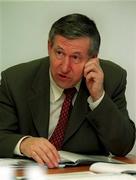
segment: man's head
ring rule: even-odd
[[[71,39],[76,39],[82,37],[89,37],[90,39],[90,45],[89,52],[88,52],[90,57],[94,57],[98,55],[100,44],[100,35],[98,31],[94,21],[90,19],[86,16],[81,14],[71,14],[66,16],[65,16],[56,21],[52,26],[50,31],[49,34],[49,40],[52,44],[54,41],[54,39],[56,35],[60,35],[66,38]]]
[[[79,82],[82,77],[85,63],[87,62],[89,58],[95,57],[98,55],[100,44],[100,36],[94,21],[90,20],[87,16],[79,14],[71,14],[61,18],[54,23],[51,28],[49,35],[48,50],[51,62],[51,71],[53,78],[57,85],[61,87],[62,88],[69,88],[73,86]]]

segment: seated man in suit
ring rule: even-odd
[[[43,58],[11,67],[2,72],[0,90],[0,157],[13,157],[17,155],[33,158],[37,162],[42,164],[46,163],[50,168],[57,167],[60,159],[58,150],[64,150],[77,153],[103,155],[109,155],[111,152],[113,155],[124,156],[132,149],[135,139],[135,126],[128,114],[125,95],[126,83],[126,71],[116,64],[110,61],[98,59],[100,43],[100,35],[94,22],[86,16],[81,14],[70,14],[59,19],[53,24],[49,33],[48,48],[49,57]],[[68,90],[76,91],[70,103],[70,95],[65,102]],[[67,104],[70,104],[68,113]],[[64,124],[64,119],[66,120]]]

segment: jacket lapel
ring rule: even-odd
[[[49,122],[50,102],[49,96],[50,98],[50,88],[49,71],[49,62],[45,59],[46,62],[42,64],[41,65],[35,79],[34,80],[31,91],[30,92],[28,100],[29,107],[31,112],[34,124],[38,134],[41,137],[48,137],[48,126]]]
[[[88,106],[87,99],[89,95],[85,85],[84,79],[81,84],[79,92],[76,99],[73,110],[72,111],[71,116],[68,123],[68,127],[67,127],[65,136],[64,141],[64,143],[74,134],[83,122],[85,119],[86,114],[87,116],[88,109],[89,107]]]

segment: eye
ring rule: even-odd
[[[61,55],[62,53],[62,51],[58,50],[56,50],[56,54]]]
[[[75,59],[75,60],[80,58],[76,55],[73,55],[73,59]]]
[[[77,64],[75,63],[80,63],[81,61],[81,57],[77,55],[72,55],[71,58],[73,62],[73,63]]]
[[[55,52],[56,56],[58,59],[62,59],[64,56],[64,52],[63,52],[60,50],[56,50]]]

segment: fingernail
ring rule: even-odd
[[[58,167],[58,163],[54,162],[56,163],[54,163],[55,167]]]

